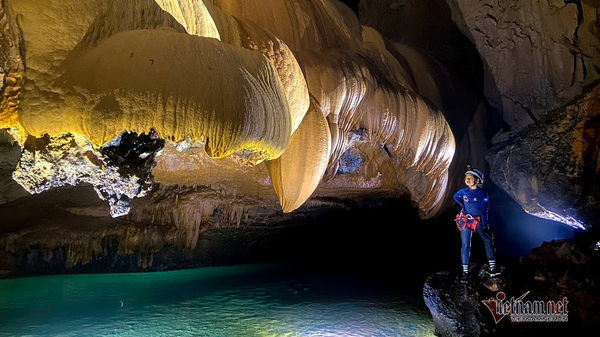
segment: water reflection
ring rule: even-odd
[[[220,267],[158,273],[54,276],[0,280],[0,336],[272,336],[433,336],[433,324],[419,294],[403,294],[380,287],[374,282],[342,274],[308,272],[296,266],[280,264],[256,264],[230,267]]]

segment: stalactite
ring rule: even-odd
[[[290,212],[298,208],[307,200],[317,187],[323,176],[329,160],[331,147],[331,137],[327,121],[314,98],[310,108],[297,131],[293,135],[287,150],[281,157],[273,161],[268,162],[269,172],[274,189],[279,197],[283,212]]]
[[[288,212],[300,206],[314,191],[327,169],[329,181],[336,176],[339,161],[352,144],[353,132],[363,132],[375,148],[383,149],[400,164],[422,174],[431,188],[431,195],[417,194],[422,210],[434,209],[445,189],[445,174],[454,153],[454,139],[439,109],[419,94],[406,60],[393,44],[372,28],[363,26],[349,9],[338,2],[327,0],[228,0],[182,1],[162,0],[116,1],[94,0],[84,3],[73,0],[40,4],[32,0],[23,0],[12,4],[8,15],[2,6],[0,22],[9,21],[12,30],[0,37],[0,43],[23,40],[22,53],[28,59],[27,67],[22,69],[23,80],[31,84],[20,90],[18,72],[5,76],[4,93],[16,93],[20,110],[17,120],[0,110],[0,122],[13,128],[15,134],[56,137],[66,133],[87,139],[96,149],[108,143],[124,131],[148,132],[152,129],[187,155],[197,154],[192,145],[202,146],[206,155],[213,158],[231,157],[237,165],[254,166],[268,159],[270,179],[254,176],[256,189],[272,183],[284,211]],[[196,209],[186,204],[191,202],[182,195],[175,198],[174,210],[159,209],[148,215],[133,215],[141,219],[174,224],[182,233],[182,246],[193,248],[205,218],[219,207],[229,223],[240,224],[246,210],[228,202],[222,204],[223,196],[210,201],[194,202]],[[385,184],[386,174],[370,172],[356,187],[377,188]],[[216,179],[202,182],[205,186],[230,188],[237,195],[237,188],[249,188],[247,183],[231,186]],[[18,31],[7,16],[22,16]],[[165,179],[160,181],[188,184],[177,177]],[[410,184],[410,180],[392,178],[398,185]],[[77,24],[63,14],[67,9],[76,18]],[[314,121],[313,126],[301,126],[308,118]],[[290,141],[301,130],[295,145]],[[10,53],[3,52],[0,61],[4,61]],[[314,148],[298,144],[312,142]],[[307,119],[307,110],[314,109]]]

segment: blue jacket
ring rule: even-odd
[[[484,189],[480,188],[473,190],[468,187],[465,187],[454,194],[454,200],[462,206],[462,213],[469,214],[474,217],[479,215],[481,218],[481,222],[483,226],[488,226],[488,197],[487,193]]]

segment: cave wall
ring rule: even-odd
[[[569,103],[583,92],[585,86],[600,78],[600,49],[598,17],[599,1],[481,1],[477,2],[457,0],[446,1],[452,10],[452,18],[459,28],[475,45],[483,63],[485,75],[484,94],[489,103],[501,114],[503,119],[513,131],[517,131],[528,125],[543,121],[548,113]]]
[[[186,253],[200,249],[203,231],[301,218],[324,207],[346,207],[347,200],[408,196],[424,218],[435,216],[453,204],[451,193],[461,186],[466,163],[486,170],[493,181],[533,214],[556,214],[555,220],[575,219],[593,225],[597,208],[598,140],[594,85],[598,78],[598,4],[596,0],[559,2],[493,1],[350,1],[359,18],[339,2],[326,0],[261,2],[214,0],[198,2],[160,0],[131,3],[124,1],[48,2],[46,10],[32,1],[0,2],[1,88],[0,127],[9,133],[0,149],[0,200],[7,210],[16,208],[22,222],[33,216],[22,209],[43,199],[23,197],[26,192],[12,181],[12,169],[22,185],[35,192],[70,184],[92,183],[99,197],[109,201],[112,210],[94,204],[73,206],[64,195],[53,201],[61,214],[98,224],[100,229],[77,234],[72,240],[54,227],[46,228],[49,219],[36,220],[32,236],[5,226],[0,241],[5,255],[34,245],[42,262],[50,261],[57,250],[66,266],[90,262],[107,248],[107,236],[120,242],[117,254],[136,256],[138,268],[152,267],[152,256],[167,246]],[[70,3],[82,19],[77,24],[60,15]],[[143,137],[166,143],[149,151]],[[116,223],[106,217],[112,211],[113,215],[128,215]],[[176,55],[177,64],[157,61],[170,58],[165,53]],[[15,216],[8,211],[2,214],[15,225]],[[132,171],[133,163],[141,163],[140,171]],[[17,24],[19,14],[27,19]],[[128,190],[113,187],[127,184]]]
[[[600,218],[600,174],[600,85],[596,85],[590,92],[580,97],[576,101],[553,113],[549,119],[516,135],[504,142],[494,145],[490,150],[487,157],[491,167],[492,177],[502,189],[506,191],[530,214],[543,218],[562,222],[579,229],[597,226]]]
[[[426,52],[445,66],[452,74],[467,104],[462,104],[463,117],[450,115],[454,109],[444,109],[457,138],[457,152],[473,151],[468,161],[489,167],[486,171],[494,182],[531,214],[561,222],[579,229],[581,223],[594,226],[598,212],[596,189],[598,140],[595,135],[600,126],[595,116],[596,86],[600,77],[600,27],[598,16],[600,2],[593,0],[569,1],[470,1],[455,0],[419,2],[415,1],[376,1],[362,0],[359,7],[360,21],[372,25],[390,38]],[[468,139],[469,146],[461,144],[460,138],[464,134]],[[457,130],[456,124],[469,125],[468,130]],[[472,107],[477,101],[482,105],[479,110]],[[488,162],[476,161],[485,156]]]
[[[483,63],[484,75],[484,95],[494,114],[501,116],[504,126],[492,139],[493,146],[487,155],[493,181],[510,195],[529,213],[544,218],[562,222],[577,228],[593,227],[598,222],[597,163],[599,143],[596,132],[600,127],[597,117],[597,85],[600,78],[600,28],[598,17],[600,1],[485,1],[477,2],[453,0],[447,2],[452,11],[452,19],[476,47]]]

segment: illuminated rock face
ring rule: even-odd
[[[49,1],[17,0],[3,2],[0,18],[7,28],[0,34],[0,45],[8,47],[0,53],[4,97],[0,112],[0,127],[5,128],[25,147],[14,178],[32,194],[65,184],[92,183],[101,198],[109,200],[113,217],[128,213],[130,199],[144,195],[153,165],[146,166],[143,174],[127,170],[120,162],[107,162],[108,143],[123,133],[154,134],[167,142],[163,158],[156,150],[145,156],[157,162],[156,180],[167,185],[201,185],[231,191],[240,197],[259,195],[267,202],[279,199],[283,212],[291,212],[301,206],[314,194],[335,195],[335,189],[371,192],[378,190],[410,195],[424,218],[437,214],[447,198],[448,169],[455,151],[454,137],[438,106],[419,94],[414,77],[397,48],[372,28],[361,26],[353,12],[339,2],[327,0],[232,1],[228,0],[142,0],[133,2],[121,0]],[[358,167],[343,179],[335,178],[340,157],[349,150],[365,154],[364,169]],[[186,247],[193,249],[201,221],[179,219],[188,236]],[[317,192],[327,169],[330,173],[323,192]],[[351,140],[359,132],[362,141]]]
[[[23,63],[19,51],[20,46],[18,34],[11,22],[11,18],[9,14],[2,3],[0,6],[0,32],[0,58],[0,129],[5,128],[18,128],[18,113],[19,101],[21,90],[21,83],[23,72]]]
[[[91,184],[100,198],[109,202],[110,208],[110,214],[114,217],[125,215],[129,212],[129,203],[132,198],[145,196],[151,184],[151,177],[150,172],[153,165],[155,153],[163,148],[164,141],[160,140],[156,134],[138,136],[127,134],[120,135],[117,139],[99,150],[94,148],[84,137],[67,134],[55,137],[46,136],[41,138],[30,137],[25,143],[20,160],[13,174],[13,179],[31,193],[40,193],[51,188],[67,185],[75,186],[81,183]]]
[[[273,186],[280,200],[281,205],[284,212],[290,212],[298,208],[307,200],[318,185],[325,172],[330,155],[331,143],[331,136],[327,122],[317,102],[313,100],[312,104],[297,130],[292,137],[289,146],[281,157],[268,163],[269,170]]]
[[[596,225],[600,216],[600,86],[596,86],[593,90],[541,125],[493,147],[488,156],[491,166],[491,177],[532,215],[565,223],[576,228],[585,228]]]

